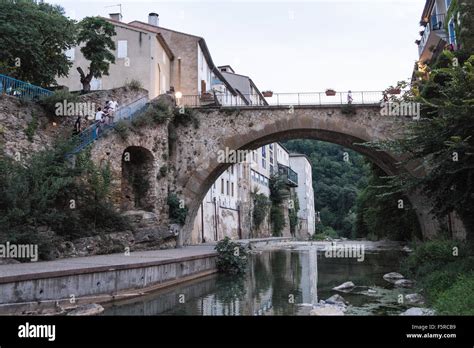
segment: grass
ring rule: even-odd
[[[402,263],[402,273],[414,278],[418,281],[418,290],[423,292],[427,300],[427,304],[436,310],[438,314],[447,315],[474,315],[474,291],[472,291],[474,284],[474,257],[469,255],[469,251],[473,249],[465,245],[461,247],[456,241],[444,240],[437,240],[424,243],[415,248],[414,252],[408,256],[406,260]]]

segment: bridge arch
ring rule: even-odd
[[[218,152],[226,149],[239,150],[252,150],[272,142],[303,138],[319,140],[337,144],[356,151],[364,155],[390,176],[405,170],[416,175],[411,167],[403,168],[396,164],[401,160],[392,154],[360,145],[365,142],[397,138],[403,131],[403,126],[412,119],[386,116],[381,115],[379,106],[356,106],[356,113],[347,115],[340,106],[322,107],[296,107],[292,109],[271,107],[243,108],[234,111],[228,110],[197,110],[201,124],[199,128],[193,132],[180,130],[181,148],[176,162],[184,164],[176,166],[177,183],[188,208],[188,215],[177,245],[190,244],[194,220],[202,200],[213,183],[232,163],[219,163]],[[409,198],[417,214],[423,235],[426,239],[438,229],[438,223],[429,213],[430,207],[427,200],[413,192]],[[184,147],[194,142],[193,152],[199,160],[191,160],[190,152]]]

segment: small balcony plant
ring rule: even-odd
[[[271,91],[263,91],[262,93],[264,97],[269,97],[269,98],[273,96],[273,92]]]
[[[335,90],[330,88],[331,89],[327,89],[325,92],[326,96],[334,96],[336,95],[336,91]]]

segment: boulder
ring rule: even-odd
[[[434,310],[428,308],[412,307],[405,311],[400,314],[402,316],[431,316],[435,314]]]
[[[142,243],[149,243],[158,242],[170,237],[175,237],[174,231],[173,231],[166,227],[160,226],[155,227],[147,227],[136,229],[134,233],[135,243],[139,244]]]
[[[405,295],[405,301],[410,304],[417,304],[422,305],[426,302],[425,301],[424,297],[419,294],[415,293],[411,294],[409,294]]]
[[[341,291],[348,291],[352,290],[355,286],[353,282],[349,281],[338,286],[333,288],[332,290]]]
[[[88,316],[97,315],[103,312],[105,310],[104,309],[101,305],[97,304],[87,304],[85,305],[81,305],[67,314],[69,316]]]
[[[392,283],[395,283],[397,280],[402,279],[405,277],[399,273],[395,272],[391,272],[386,274],[383,276],[383,279]]]
[[[399,287],[408,288],[412,288],[414,284],[415,283],[411,280],[405,279],[400,279],[394,282],[395,286]]]
[[[310,315],[313,316],[340,316],[344,315],[344,313],[345,309],[341,307],[336,305],[324,304],[318,304],[310,311]]]
[[[344,306],[348,304],[348,303],[343,297],[338,294],[336,294],[325,300],[325,303],[331,304],[344,305]]]

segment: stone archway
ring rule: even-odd
[[[122,155],[122,171],[121,190],[122,194],[121,207],[122,210],[139,210],[153,211],[155,208],[155,180],[153,180],[154,166],[154,157],[152,153],[144,147],[136,146],[129,146],[124,151]]]
[[[251,150],[272,142],[302,138],[309,138],[338,144],[356,151],[366,156],[390,176],[405,171],[418,175],[412,167],[398,167],[400,159],[387,152],[380,151],[361,145],[365,142],[388,139],[394,139],[403,132],[402,126],[412,119],[381,116],[379,106],[364,106],[356,107],[357,111],[355,115],[345,115],[340,107],[306,107],[294,108],[291,113],[287,108],[268,108],[229,110],[199,110],[200,128],[190,131],[188,127],[177,129],[177,155],[175,159],[175,189],[184,199],[188,208],[188,214],[178,244],[183,245],[190,243],[194,220],[201,201],[213,183],[231,164],[218,162],[218,152],[226,148],[234,150]],[[439,223],[429,214],[430,208],[429,201],[413,192],[409,198],[418,216],[423,236],[428,239],[437,233]]]

